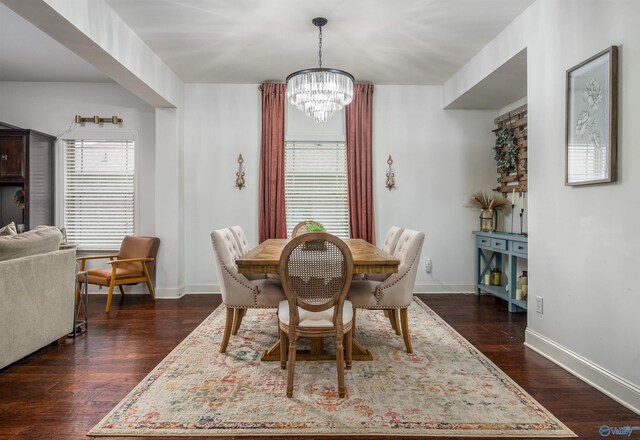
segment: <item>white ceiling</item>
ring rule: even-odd
[[[185,82],[240,83],[257,83],[267,80],[283,80],[291,71],[317,66],[317,28],[310,23],[313,17],[324,16],[330,21],[323,31],[323,65],[349,71],[360,81],[378,84],[442,84],[535,0],[177,0],[105,0],[125,21]]]
[[[5,6],[0,3],[0,81],[25,81],[100,82],[111,82],[111,79],[96,68],[62,45]]]

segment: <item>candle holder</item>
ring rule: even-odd
[[[510,231],[513,235],[514,231],[514,217],[515,205],[512,201],[511,208],[511,227]]]
[[[393,188],[395,187],[395,181],[394,174],[392,171],[392,167],[393,161],[391,156],[390,154],[387,161],[388,165],[388,171],[386,174],[386,182],[385,186],[387,187],[389,191]]]
[[[245,185],[245,181],[244,177],[245,173],[243,169],[243,164],[244,160],[241,154],[240,154],[237,160],[238,164],[238,171],[236,174],[236,180],[235,185],[240,191]]]
[[[519,215],[520,217],[520,235],[526,235],[523,231],[523,216],[524,208],[521,208],[520,211]]]

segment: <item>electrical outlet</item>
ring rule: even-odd
[[[427,273],[431,273],[432,269],[432,260],[428,259],[427,259],[425,261],[425,270]]]
[[[543,314],[543,297],[537,296],[536,297],[536,312],[542,314]]]

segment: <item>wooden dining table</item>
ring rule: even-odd
[[[354,266],[353,274],[363,274],[367,273],[386,274],[397,273],[400,261],[396,258],[362,239],[346,239],[345,242],[348,246],[352,254]],[[268,239],[235,261],[239,272],[245,274],[277,274],[279,270],[279,263],[281,254],[289,239]],[[325,352],[322,338],[311,338],[310,350],[298,350],[296,356],[298,360],[335,360],[335,353]],[[363,346],[354,338],[353,342],[352,359],[360,361],[367,361],[374,360],[371,352]],[[262,361],[280,361],[280,344],[278,339],[272,346],[264,352],[261,358]]]

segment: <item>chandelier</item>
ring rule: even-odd
[[[353,97],[353,87],[354,77],[347,72],[337,69],[322,67],[322,26],[327,25],[327,18],[317,17],[312,20],[313,24],[319,28],[319,67],[306,69],[294,72],[286,78],[286,90],[288,101],[311,117],[318,123],[324,122],[332,115],[351,102]]]

